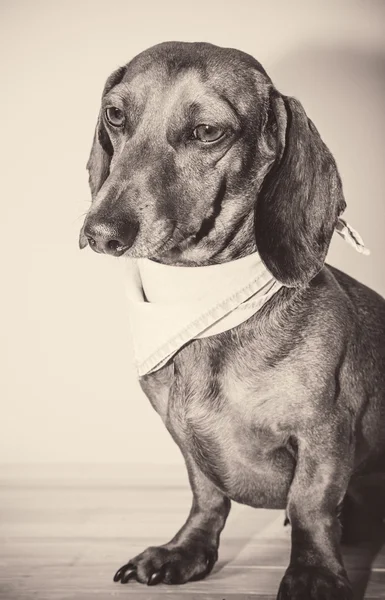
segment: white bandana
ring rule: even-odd
[[[139,376],[158,370],[185,344],[191,340],[214,335],[231,329],[245,321],[258,311],[282,286],[267,269],[257,252],[242,258],[222,264],[199,267],[185,267],[164,265],[147,259],[130,259],[126,261],[127,291],[129,302],[129,318],[133,341],[135,360]],[[335,230],[358,251],[365,254],[369,253],[358,233],[340,218]]]

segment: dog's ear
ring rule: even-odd
[[[99,191],[109,174],[109,170],[111,159],[113,155],[113,147],[109,136],[103,121],[102,109],[99,114],[89,159],[87,163],[87,168],[89,172],[89,182],[93,199]],[[126,67],[120,67],[109,76],[103,90],[102,98],[116,85],[121,82],[126,70]]]
[[[274,91],[271,100],[270,126],[273,130],[277,147],[277,158],[264,180],[255,205],[255,231],[257,248],[263,261],[272,274],[281,282],[288,286],[298,286],[306,284],[320,271],[323,266],[334,229],[339,216],[346,207],[341,182],[333,156],[323,142],[316,128],[307,116],[302,106],[296,99],[282,96]]]
[[[107,131],[103,122],[102,108],[99,113],[90,154],[87,164],[87,169],[89,173],[89,182],[92,199],[96,196],[109,174],[110,163],[113,155],[113,147]],[[114,86],[121,82],[126,70],[126,67],[120,67],[110,75],[105,84],[102,95],[102,99]],[[89,244],[83,230],[84,224],[79,234],[79,246],[82,250]]]

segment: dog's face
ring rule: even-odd
[[[108,172],[104,182],[95,163],[101,160],[93,151],[89,164],[93,201],[85,228],[85,235],[100,242],[93,245],[94,249],[136,257],[148,257],[165,261],[206,262],[229,243],[240,221],[252,213],[261,173],[274,158],[274,148],[268,148],[262,130],[265,123],[270,83],[267,77],[255,68],[256,64],[247,65],[243,55],[209,46],[166,44],[144,53],[113,75],[103,97],[96,142],[108,156]],[[109,229],[111,239],[123,237],[122,248],[105,245],[106,239],[97,236],[97,230]],[[247,243],[253,242],[252,219]]]
[[[80,235],[81,248],[88,244],[96,251],[133,257],[147,257],[165,263],[199,265],[223,261],[244,255],[258,248],[267,265],[277,277],[290,285],[308,279],[322,264],[336,219],[344,206],[334,162],[298,102],[280,96],[259,63],[244,53],[207,44],[165,43],[146,51],[111,75],[106,84],[89,164],[92,204]],[[298,256],[298,246],[302,246],[304,256]],[[297,210],[298,232],[294,221]],[[304,223],[309,218],[314,218],[314,223]]]

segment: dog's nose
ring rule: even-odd
[[[84,234],[87,239],[90,246],[96,252],[108,254],[115,256],[119,256],[132,246],[138,232],[139,227],[138,223],[132,221],[128,222],[111,223],[92,220],[85,224],[84,230]]]

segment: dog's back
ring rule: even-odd
[[[343,291],[350,301],[349,308],[346,318],[354,322],[356,330],[349,349],[351,360],[346,386],[353,397],[357,395],[357,387],[360,387],[360,400],[363,404],[357,414],[358,424],[356,435],[362,438],[359,445],[363,448],[371,448],[370,457],[359,469],[372,470],[375,462],[378,469],[385,472],[385,299],[376,292],[335,267],[328,266]],[[382,456],[383,460],[378,460],[378,456]]]

